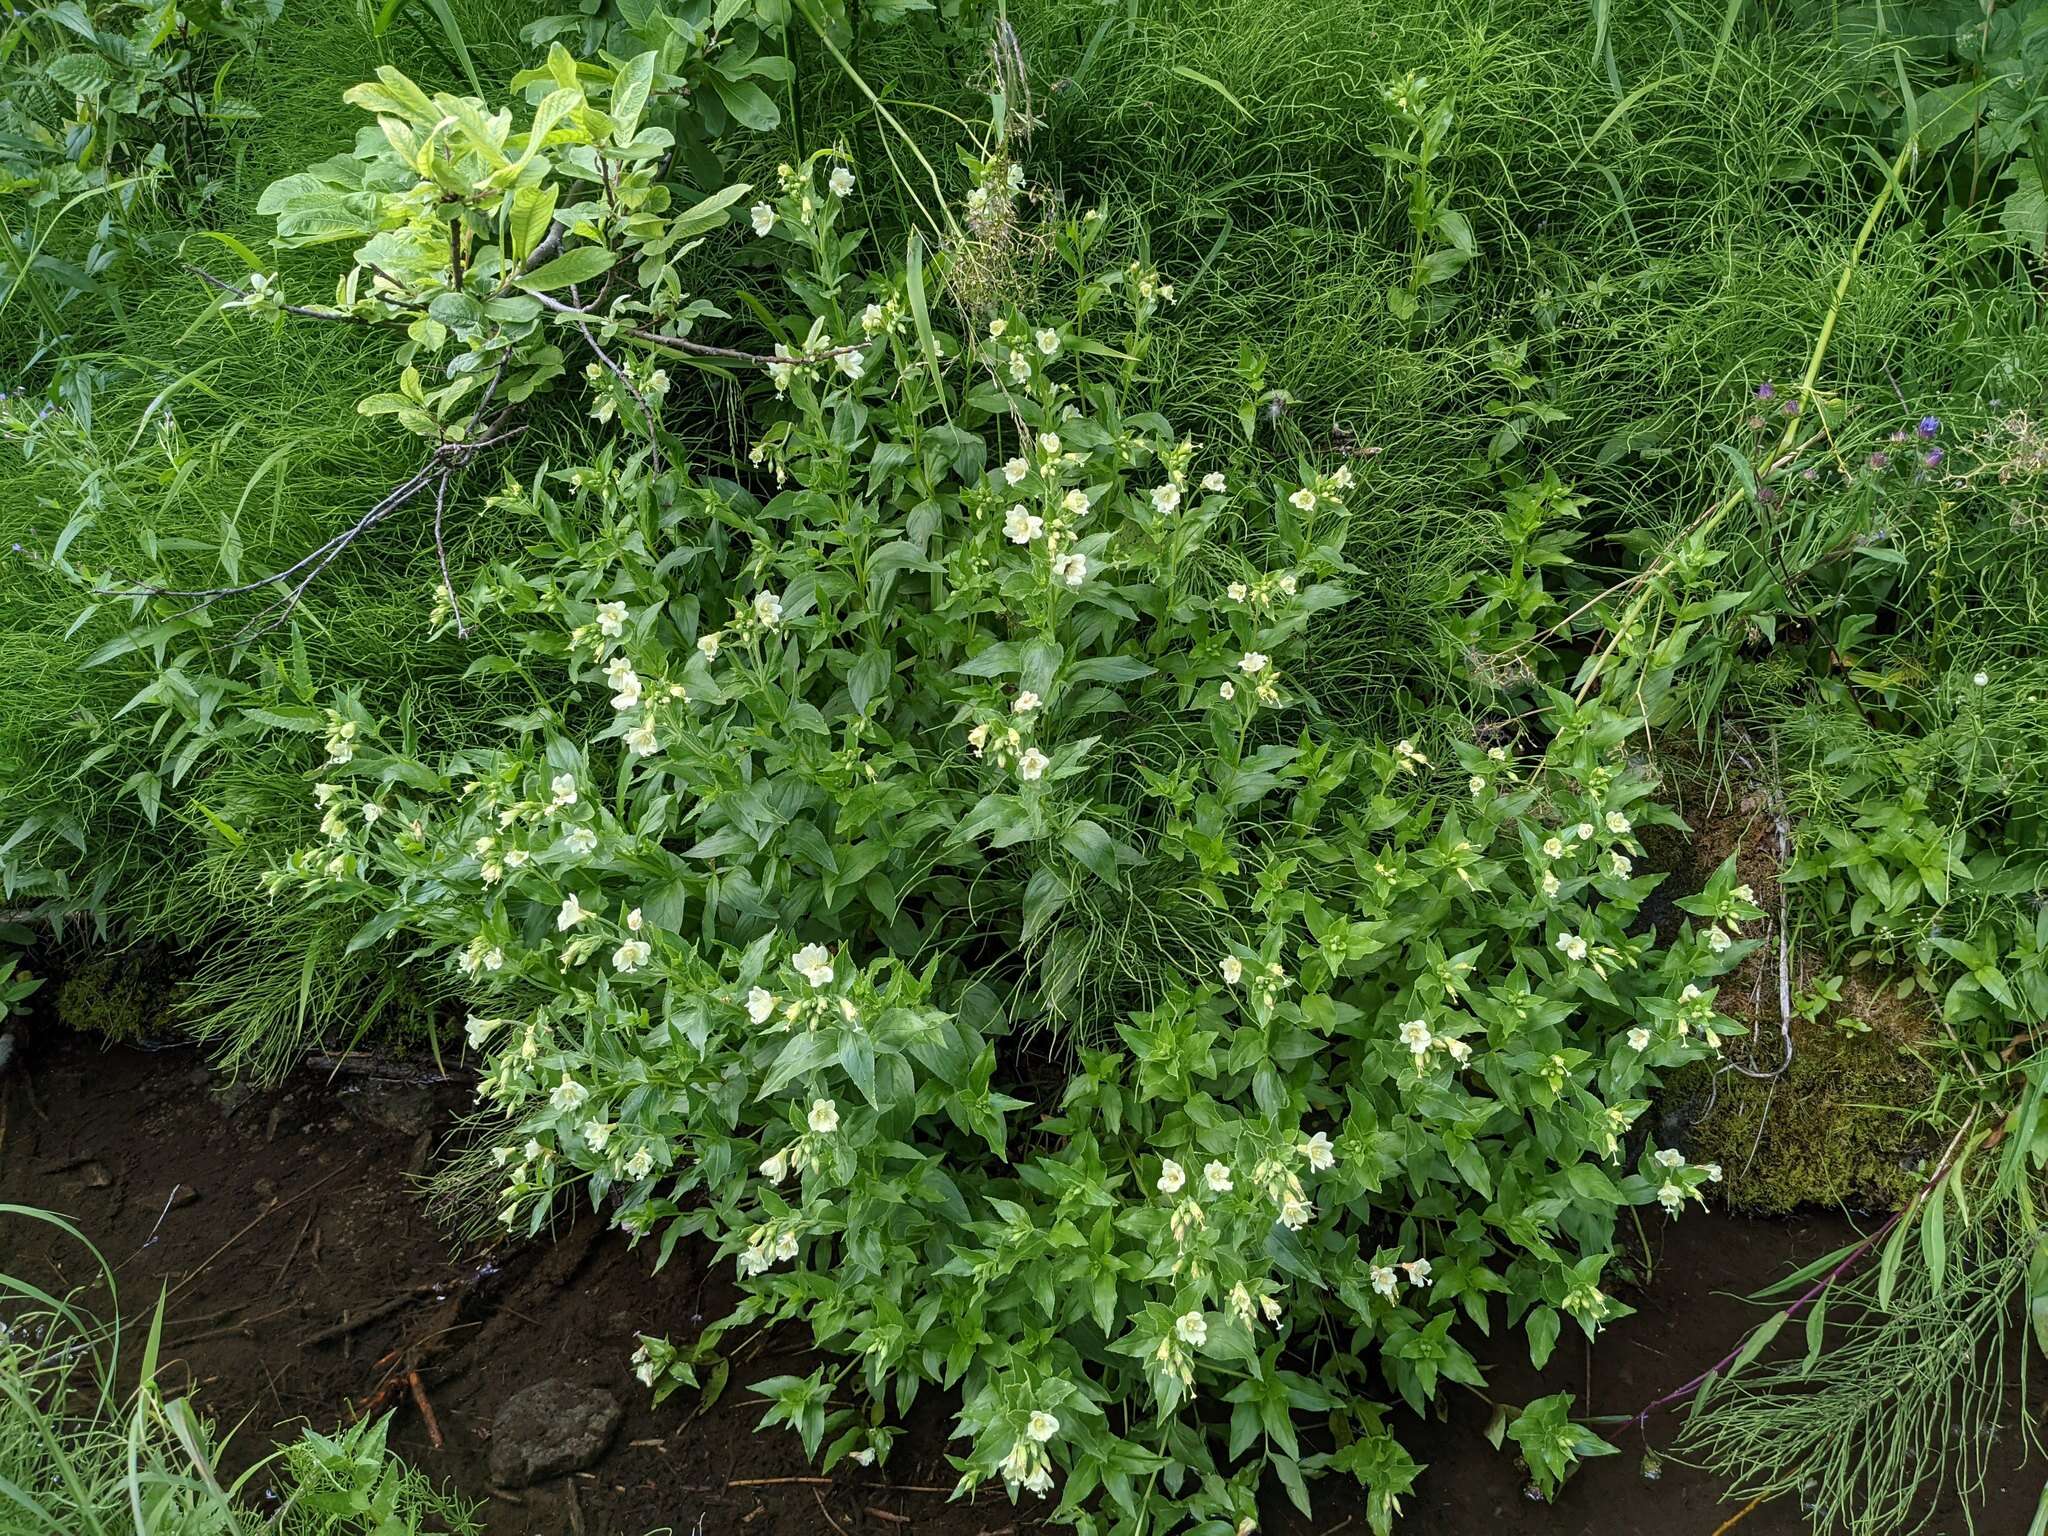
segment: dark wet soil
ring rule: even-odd
[[[951,1504],[943,1406],[936,1399],[886,1468],[816,1476],[791,1435],[754,1433],[761,1406],[745,1384],[813,1366],[799,1334],[771,1333],[741,1345],[726,1394],[704,1411],[684,1393],[656,1410],[629,1374],[636,1331],[686,1338],[734,1301],[729,1269],[709,1273],[704,1252],[684,1245],[661,1275],[588,1211],[544,1242],[459,1254],[425,1212],[418,1185],[467,1090],[347,1072],[303,1071],[275,1092],[236,1088],[212,1077],[190,1051],[104,1050],[45,1031],[0,1079],[0,1200],[52,1208],[72,1218],[117,1268],[124,1307],[144,1311],[166,1290],[166,1387],[188,1392],[224,1426],[242,1426],[230,1454],[252,1459],[277,1427],[304,1420],[326,1430],[367,1405],[396,1407],[393,1442],[429,1473],[482,1500],[492,1536],[639,1536],[652,1531],[749,1536],[998,1536],[1041,1528],[1036,1511],[995,1494]],[[1517,1348],[1486,1347],[1492,1395],[1511,1403],[1567,1388],[1596,1414],[1631,1413],[1719,1358],[1761,1314],[1738,1298],[1850,1237],[1842,1217],[1766,1222],[1697,1214],[1649,1229],[1652,1267],[1633,1316],[1608,1330],[1595,1350],[1569,1339],[1540,1380]],[[1640,1472],[1644,1451],[1669,1437],[1668,1417],[1583,1471],[1550,1507],[1530,1500],[1514,1460],[1485,1442],[1486,1404],[1470,1396],[1451,1403],[1446,1422],[1402,1426],[1403,1441],[1430,1467],[1405,1510],[1401,1536],[1711,1536],[1738,1511],[1701,1475],[1672,1464],[1653,1482]],[[552,1376],[607,1388],[627,1409],[611,1451],[591,1471],[506,1496],[488,1488],[489,1429],[500,1405],[521,1388]],[[0,1224],[0,1265],[50,1288],[77,1287],[103,1311],[91,1258],[38,1223]],[[1326,1479],[1312,1520],[1275,1503],[1269,1529],[1304,1536],[1367,1529],[1355,1497]],[[2028,1526],[2043,1475],[2038,1469],[1997,1480],[1976,1529],[2016,1536]],[[1784,1500],[1740,1517],[1738,1536],[1803,1536],[1808,1523]],[[1936,1511],[1930,1532],[1962,1531],[1956,1511]],[[403,1380],[377,1393],[405,1364],[417,1367],[420,1397]],[[430,1407],[443,1444],[434,1446],[419,1401]]]

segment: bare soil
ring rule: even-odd
[[[889,1467],[817,1476],[791,1435],[754,1433],[761,1406],[745,1384],[814,1365],[800,1334],[770,1333],[741,1348],[725,1395],[703,1412],[685,1394],[654,1410],[627,1366],[636,1330],[687,1338],[734,1302],[729,1268],[710,1272],[705,1251],[685,1245],[662,1274],[587,1210],[545,1242],[460,1254],[424,1210],[418,1182],[466,1095],[465,1088],[305,1070],[275,1091],[254,1091],[213,1078],[191,1051],[100,1048],[45,1030],[0,1078],[0,1201],[39,1205],[71,1216],[117,1268],[123,1306],[141,1313],[167,1293],[166,1381],[238,1433],[229,1455],[251,1460],[279,1427],[305,1420],[325,1429],[368,1407],[396,1409],[393,1442],[430,1474],[482,1500],[492,1536],[639,1536],[656,1530],[765,1536],[998,1536],[1041,1528],[1037,1509],[986,1492],[975,1502],[947,1500],[955,1475],[944,1457],[949,1404],[931,1397]],[[1493,1348],[1489,1391],[1508,1403],[1567,1388],[1595,1413],[1631,1413],[1719,1358],[1761,1314],[1738,1298],[1849,1237],[1839,1216],[1770,1222],[1697,1214],[1649,1227],[1648,1282],[1629,1298],[1640,1313],[1609,1329],[1596,1349],[1570,1338],[1540,1379],[1516,1347]],[[1541,1533],[1551,1536],[1711,1536],[1738,1511],[1699,1475],[1674,1465],[1647,1480],[1641,1458],[1674,1429],[1668,1415],[1575,1478],[1552,1507],[1531,1499],[1513,1458],[1485,1443],[1486,1403],[1461,1395],[1441,1422],[1404,1424],[1403,1438],[1429,1467],[1400,1527],[1404,1536]],[[610,1451],[592,1471],[507,1495],[488,1487],[489,1428],[501,1403],[523,1387],[553,1376],[607,1388],[627,1409]],[[54,1289],[75,1288],[104,1312],[92,1260],[38,1223],[0,1223],[0,1267]],[[1302,1536],[1366,1530],[1356,1499],[1326,1480],[1311,1521],[1274,1499],[1270,1529]],[[2011,1478],[1976,1515],[1981,1532],[2025,1530],[2041,1484],[2039,1470]],[[1738,1536],[1798,1536],[1808,1525],[1787,1499],[1741,1516]],[[1937,1511],[1930,1531],[1960,1530],[1954,1511]],[[420,1403],[430,1407],[442,1444],[434,1445]]]

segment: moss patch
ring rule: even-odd
[[[134,1042],[158,1038],[174,1032],[171,1012],[176,978],[166,957],[151,949],[99,953],[74,959],[55,988],[53,1011],[58,1023],[74,1031],[97,1034],[116,1042]]]
[[[1717,1006],[1750,1033],[1727,1041],[1723,1059],[1697,1062],[1667,1077],[1659,1102],[1659,1144],[1683,1148],[1691,1161],[1719,1163],[1725,1172],[1720,1192],[1731,1210],[1778,1216],[1809,1205],[1891,1210],[1914,1192],[1933,1139],[1915,1112],[1930,1101],[1938,1078],[1915,1049],[1932,1025],[1930,1001],[1923,992],[1902,999],[1888,976],[1860,970],[1841,980],[1842,998],[1811,1021],[1793,1017],[1791,1062],[1785,1069],[1780,991],[1780,838],[1769,789],[1730,772],[1707,784],[1697,763],[1679,762],[1675,789],[1698,802],[1686,808],[1693,833],[1645,838],[1650,857],[1673,874],[1657,895],[1665,901],[1696,890],[1731,855],[1766,916],[1741,928],[1742,936],[1762,941],[1737,967],[1717,981]],[[1827,969],[1795,944],[1791,951],[1790,991],[1795,997],[1820,985]],[[1655,915],[1660,936],[1669,939],[1683,916],[1667,903]]]
[[[1779,1079],[1757,1080],[1703,1061],[1676,1073],[1666,1085],[1662,1114],[1668,1136],[1683,1145],[1692,1161],[1721,1163],[1726,1201],[1732,1209],[1757,1214],[1785,1214],[1803,1206],[1846,1206],[1865,1209],[1892,1209],[1913,1193],[1930,1146],[1926,1127],[1911,1112],[1929,1102],[1936,1076],[1914,1052],[1882,1031],[1854,1034],[1828,1023],[1795,1023],[1793,1063]]]

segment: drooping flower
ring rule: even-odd
[[[1212,1160],[1204,1167],[1204,1179],[1209,1189],[1214,1193],[1228,1193],[1234,1188],[1230,1167],[1219,1160]]]
[[[1269,663],[1269,656],[1256,651],[1248,651],[1242,655],[1237,665],[1239,670],[1246,675],[1255,675],[1266,669]]]
[[[1057,555],[1052,562],[1052,571],[1055,577],[1071,588],[1082,586],[1087,574],[1087,559],[1080,553],[1070,552]]]
[[[1077,487],[1068,491],[1062,500],[1062,507],[1070,515],[1076,517],[1084,516],[1089,512],[1091,504],[1085,491]]]
[[[1573,961],[1584,961],[1590,948],[1584,938],[1572,933],[1566,933],[1559,936],[1555,943],[1555,947]]]
[[[814,989],[830,985],[834,978],[834,969],[829,952],[821,945],[814,942],[801,947],[792,957],[791,964]]]
[[[1248,588],[1244,582],[1231,582],[1226,589],[1226,594],[1230,600],[1240,602],[1244,601],[1248,594]]]
[[[771,1015],[777,1005],[778,1000],[774,994],[761,987],[756,986],[749,990],[746,1002],[746,1008],[752,1022],[758,1025],[764,1023]]]
[[[1685,1160],[1683,1154],[1673,1148],[1662,1148],[1654,1154],[1653,1160],[1658,1166],[1668,1169],[1674,1169],[1684,1166]]]
[[[1723,953],[1731,947],[1732,938],[1716,924],[1707,928],[1706,941],[1710,950],[1716,954]]]
[[[1684,1191],[1675,1183],[1667,1181],[1657,1190],[1657,1200],[1669,1212],[1676,1213],[1681,1209],[1684,1198]]]
[[[1227,479],[1222,471],[1211,471],[1203,477],[1201,484],[1204,490],[1214,493],[1221,493],[1227,490]]]
[[[1043,529],[1043,518],[1031,513],[1021,503],[1010,507],[1005,515],[1004,534],[1013,544],[1024,545],[1041,536]]]
[[[1027,782],[1039,780],[1052,760],[1034,746],[1025,751],[1018,759],[1017,768],[1020,779]]]
[[[828,1098],[815,1098],[809,1110],[807,1122],[811,1131],[821,1136],[835,1134],[840,1122],[835,1102]]]
[[[1006,480],[1012,487],[1018,484],[1029,474],[1029,464],[1023,457],[1014,457],[1004,462],[1003,473]]]
[[[1042,328],[1035,333],[1034,340],[1039,352],[1047,357],[1053,357],[1060,349],[1061,342],[1057,332],[1049,328]]]
[[[710,631],[698,637],[695,643],[696,648],[708,661],[716,659],[722,640],[722,631]]]
[[[1053,1414],[1044,1410],[1035,1410],[1030,1416],[1026,1431],[1032,1440],[1041,1444],[1048,1442],[1058,1434],[1061,1427],[1060,1420]]]
[[[1399,1037],[1402,1044],[1417,1058],[1425,1056],[1435,1042],[1427,1022],[1421,1019],[1415,1019],[1406,1022],[1400,1026]]]
[[[1012,705],[1012,712],[1016,714],[1028,714],[1036,710],[1042,701],[1037,693],[1027,689],[1019,693]]]
[[[1205,1344],[1208,1334],[1208,1325],[1201,1312],[1191,1311],[1180,1316],[1175,1322],[1175,1333],[1182,1342],[1197,1348]]]
[[[625,1161],[624,1170],[628,1177],[637,1180],[646,1178],[653,1171],[654,1161],[653,1154],[647,1146],[642,1145]]]
[[[1410,1284],[1420,1287],[1425,1287],[1429,1285],[1433,1267],[1430,1260],[1425,1257],[1410,1261],[1403,1262],[1400,1266],[1406,1273]]]
[[[843,166],[839,166],[832,171],[828,179],[828,185],[832,194],[843,199],[851,194],[855,185],[855,175],[851,170]]]
[[[596,615],[600,634],[610,638],[622,637],[629,611],[624,601],[606,601],[598,606]]]
[[[1176,510],[1181,502],[1181,490],[1171,480],[1153,489],[1150,495],[1155,510],[1162,515],[1169,514]]]
[[[1292,493],[1288,498],[1289,503],[1302,512],[1312,511],[1318,502],[1314,491],[1304,487]]]
[[[1336,1165],[1334,1149],[1326,1132],[1318,1131],[1297,1146],[1297,1151],[1305,1157],[1311,1169],[1317,1172],[1327,1171]]]
[[[1399,1279],[1393,1267],[1389,1265],[1374,1265],[1369,1268],[1372,1288],[1390,1301],[1396,1297],[1399,1285]]]
[[[642,699],[642,683],[630,663],[624,657],[615,657],[606,667],[607,682],[614,690],[612,705],[615,710],[622,712],[637,707]]]
[[[596,832],[590,827],[581,825],[570,828],[563,838],[563,846],[571,855],[579,858],[586,857],[595,850],[598,840]]]
[[[1177,1193],[1184,1187],[1186,1180],[1185,1170],[1177,1161],[1170,1159],[1162,1159],[1161,1172],[1156,1183],[1156,1188],[1162,1193],[1171,1195]]]
[[[1639,1052],[1646,1050],[1651,1042],[1651,1033],[1644,1027],[1635,1027],[1628,1031],[1626,1041],[1630,1049]]]
[[[572,893],[564,899],[557,917],[557,931],[565,932],[586,920],[591,914],[587,909],[583,908],[576,894]]]
[[[781,622],[783,607],[780,597],[772,591],[764,590],[756,595],[752,603],[752,609],[756,617],[765,627],[773,629]]]
[[[560,1113],[572,1113],[586,1102],[589,1096],[587,1089],[577,1082],[566,1071],[561,1074],[559,1084],[550,1095],[551,1106]]]
[[[773,229],[777,220],[776,210],[765,201],[754,204],[750,211],[752,226],[757,237],[766,237]]]
[[[622,974],[632,974],[648,963],[651,957],[651,947],[647,941],[640,939],[629,939],[619,945],[612,956],[614,968]]]

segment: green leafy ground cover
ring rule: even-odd
[[[474,1051],[489,1110],[449,1195],[524,1232],[586,1195],[659,1247],[708,1236],[751,1283],[739,1313],[695,1342],[644,1341],[649,1385],[687,1386],[734,1324],[803,1319],[826,1363],[756,1389],[823,1460],[881,1457],[920,1392],[960,1392],[960,1476],[1039,1496],[1083,1529],[1241,1529],[1264,1490],[1308,1504],[1315,1473],[1354,1481],[1382,1532],[1418,1476],[1388,1413],[1478,1380],[1465,1330],[1511,1324],[1536,1357],[1624,1309],[1602,1282],[1625,1211],[1701,1199],[1736,1158],[1648,1136],[1661,1073],[1796,1084],[1780,1040],[1863,1024],[1843,992],[1925,1020],[1909,1041],[1938,1088],[1877,1156],[1930,1145],[1861,1306],[1934,1326],[1952,1227],[1986,1296],[2043,1291],[2032,1199],[2041,1089],[2030,1032],[2048,1010],[2040,809],[2043,125],[2048,6],[1624,6],[1327,4],[824,8],[799,4],[335,7],[303,26],[277,8],[27,5],[8,18],[0,68],[57,82],[9,94],[5,427],[0,886],[18,916],[111,942],[201,943],[183,1020],[252,1071],[279,1071],[321,1030]],[[1768,850],[1768,879],[1710,860],[1670,900],[1643,833],[1733,818]],[[1560,1397],[1502,1411],[1544,1491],[1603,1444]],[[1807,1473],[1738,1428],[1712,1452],[1766,1489]],[[1831,1507],[1875,1531],[1911,1503],[1867,1489]],[[1908,1234],[1919,1256],[1920,1311],[1891,1308]]]

